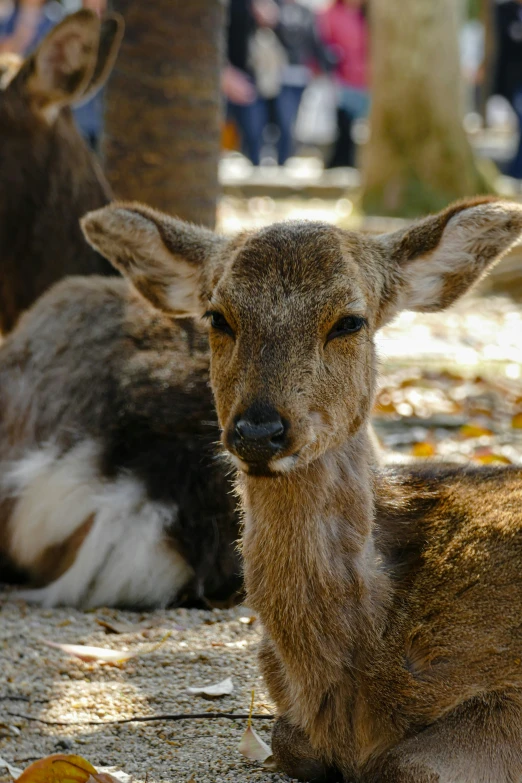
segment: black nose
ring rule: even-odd
[[[287,427],[277,410],[270,406],[262,406],[252,406],[245,411],[236,422],[231,440],[234,450],[238,456],[248,462],[265,463],[285,447]]]

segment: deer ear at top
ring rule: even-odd
[[[377,241],[384,248],[388,261],[389,282],[386,300],[383,304],[383,323],[401,310],[406,309],[429,312],[446,308],[472,287],[522,236],[522,205],[496,199],[475,199],[454,204],[441,213],[427,218],[406,229],[379,237]]]
[[[146,206],[136,203],[116,203],[89,213],[82,218],[81,225],[86,239],[92,246],[108,259],[155,308],[177,317],[188,317],[200,315],[202,309],[199,301],[200,281],[207,263],[226,242],[224,238],[205,228],[186,223]]]
[[[91,77],[82,94],[74,97],[74,105],[82,104],[89,100],[102,88],[109,76],[115,63],[124,33],[124,19],[118,14],[112,14],[103,18],[101,22],[98,48],[95,66]]]
[[[95,13],[86,9],[82,9],[76,13],[68,16],[46,36],[36,51],[25,63],[20,73],[22,78],[26,78],[28,91],[32,95],[35,105],[48,122],[53,122],[62,106],[72,103],[82,95],[88,86],[96,69],[100,39],[100,21]]]

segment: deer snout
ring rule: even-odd
[[[267,405],[252,405],[235,419],[228,440],[229,445],[234,453],[247,463],[266,464],[277,454],[285,448],[287,444],[288,425],[275,408]]]

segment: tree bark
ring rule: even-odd
[[[399,13],[396,3],[385,0],[372,0],[370,5],[372,17],[372,82],[371,135],[363,156],[363,207],[367,213],[409,217],[440,209],[454,199],[486,192],[487,183],[477,168],[470,145],[462,125],[462,91],[458,44],[458,7],[454,0],[401,0]]]
[[[225,3],[221,0],[114,0],[111,7],[123,15],[126,25],[124,40],[105,98],[105,133],[102,146],[107,175],[117,197],[141,201],[187,220],[214,227],[218,191],[218,168],[221,134],[220,72],[224,37]]]

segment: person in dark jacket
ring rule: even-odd
[[[309,8],[294,0],[281,0],[278,23],[275,32],[282,44],[285,51],[287,62],[283,67],[281,75],[281,88],[275,100],[275,117],[280,133],[278,141],[278,162],[282,166],[294,151],[294,130],[302,95],[311,78],[312,73],[310,67],[313,63],[326,73],[333,68],[334,60],[320,39],[318,33],[315,16]]]
[[[520,136],[517,151],[507,170],[508,174],[518,179],[522,179],[522,0],[506,0],[496,3],[495,9],[497,38],[496,43],[497,55],[494,92],[503,96],[509,101],[518,119]]]

